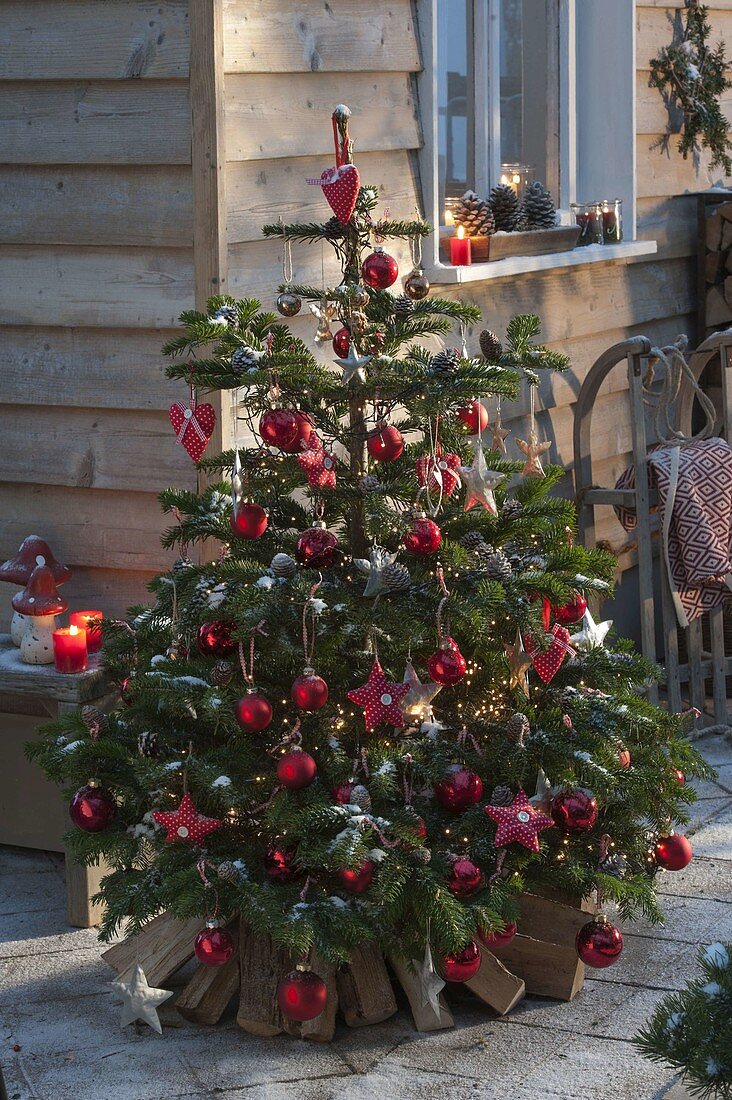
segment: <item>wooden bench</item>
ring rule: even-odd
[[[116,694],[107,675],[99,666],[98,656],[90,657],[90,667],[80,674],[60,674],[51,666],[36,666],[23,663],[8,634],[0,634],[0,727],[2,736],[4,780],[0,788],[0,843],[62,852],[62,836],[67,826],[68,818],[56,787],[46,780],[38,766],[26,759],[23,746],[37,735],[38,727],[50,718],[56,718],[91,701],[103,709],[114,702]],[[66,858],[67,912],[69,923],[78,927],[90,927],[98,923],[99,913],[89,900],[98,889],[99,881],[106,868],[101,866],[83,867]]]

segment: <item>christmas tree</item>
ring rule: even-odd
[[[550,889],[577,901],[595,891],[616,902],[622,918],[640,912],[657,921],[653,874],[685,839],[672,833],[694,796],[684,777],[705,771],[673,717],[649,705],[637,688],[654,673],[625,643],[609,647],[606,624],[594,622],[586,601],[610,592],[614,561],[573,543],[573,505],[552,493],[565,471],[548,465],[533,417],[518,462],[508,458],[499,405],[568,361],[539,343],[540,319],[518,315],[502,341],[486,329],[477,355],[467,351],[466,332],[480,321],[477,308],[433,295],[418,262],[420,240],[431,231],[423,221],[376,220],[377,188],[361,185],[352,157],[347,107],[333,114],[337,164],[320,181],[334,215],[323,223],[267,225],[264,234],[283,243],[322,241],[334,248],[343,276],[336,288],[282,284],[277,304],[281,315],[293,317],[307,300],[318,317],[317,342],[334,344],[337,368],[323,362],[255,299],[212,298],[207,312],[186,312],[180,334],[166,346],[170,375],[199,390],[239,390],[252,445],[202,459],[213,425],[211,406],[179,403],[170,412],[178,436],[210,480],[201,493],[170,489],[160,499],[173,521],[163,540],[180,558],[150,584],[155,602],[105,630],[105,663],[123,691],[119,710],[105,716],[88,709],[55,723],[34,753],[52,778],[74,791],[69,849],[83,862],[105,857],[103,939],[124,927],[131,936],[161,911],[202,920],[197,953],[204,962],[226,961],[226,932],[204,922],[236,916],[299,959],[311,951],[340,964],[363,942],[406,960],[423,959],[427,947],[445,978],[465,977],[481,963],[474,940],[494,943],[511,933],[521,891]],[[579,955],[598,966],[614,960],[622,940],[612,923],[591,921]],[[397,295],[398,263],[373,241],[408,240],[416,266]],[[485,400],[499,402],[491,422]]]

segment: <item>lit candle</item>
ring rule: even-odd
[[[456,235],[450,239],[450,246],[451,264],[454,266],[463,266],[472,264],[471,245],[470,238],[465,236],[465,230],[463,226],[458,226]]]
[[[444,224],[448,227],[454,226],[454,216],[452,210],[446,207],[445,214],[445,219]]]
[[[87,666],[87,639],[86,630],[73,625],[68,628],[57,629],[53,633],[54,663],[57,671],[63,673],[76,673],[84,671]]]
[[[87,653],[94,654],[101,650],[103,643],[101,624],[103,613],[97,610],[88,610],[86,611],[77,611],[70,614],[70,625],[85,630],[87,634]]]

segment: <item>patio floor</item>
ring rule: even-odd
[[[697,944],[732,939],[732,746],[718,735],[700,740],[697,745],[719,772],[718,782],[701,784],[691,829],[696,857],[683,873],[662,873],[659,885],[667,920],[660,930],[640,921],[623,928],[626,948],[619,964],[607,972],[594,972],[575,1002],[568,1005],[529,997],[506,1019],[498,1019],[475,1000],[450,998],[457,1025],[453,1031],[429,1035],[416,1034],[406,1009],[382,1025],[357,1031],[341,1027],[332,1045],[320,1046],[283,1037],[261,1041],[242,1032],[231,1019],[207,1030],[187,1023],[167,1004],[159,1011],[164,1030],[161,1038],[140,1024],[120,1031],[118,1007],[108,983],[113,975],[100,958],[94,930],[70,930],[65,922],[64,860],[45,853],[0,847],[0,1059],[10,1100],[203,1100],[211,1097],[274,1100],[408,1100],[412,1097],[504,1098],[519,1090],[525,1095],[583,1100],[660,1100],[674,1084],[673,1072],[639,1057],[629,1040],[666,991],[682,987],[692,971]]]

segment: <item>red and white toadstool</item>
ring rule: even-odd
[[[56,560],[47,542],[36,535],[29,535],[22,543],[16,555],[3,563],[0,567],[0,580],[23,587],[27,584],[34,569],[40,566],[47,566],[51,571],[56,585],[63,584],[71,578],[71,569]],[[15,645],[19,646],[28,625],[26,618],[21,612],[16,611],[13,616],[11,627],[11,638]]]
[[[20,643],[20,657],[26,664],[50,664],[54,661],[53,638],[57,615],[65,611],[68,606],[67,602],[57,591],[52,569],[46,565],[37,565],[31,573],[25,588],[11,599],[13,608],[25,617],[26,628]]]

